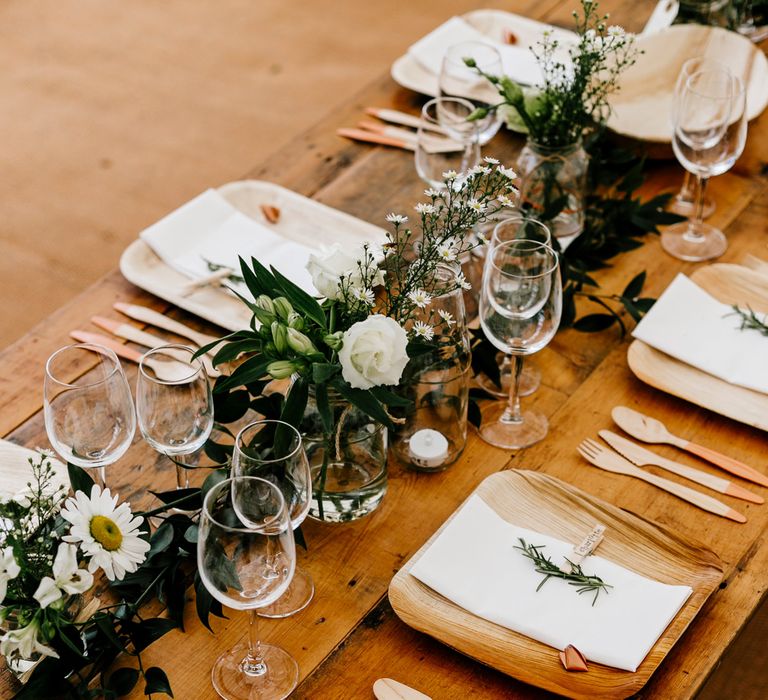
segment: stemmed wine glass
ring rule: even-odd
[[[661,235],[662,248],[674,257],[690,261],[702,261],[720,256],[727,249],[727,239],[720,230],[702,220],[703,203],[708,178],[725,172],[731,168],[744,149],[747,131],[745,88],[741,80],[723,69],[698,71],[689,77],[676,105],[676,120],[673,138],[673,149],[679,162],[697,178],[697,208],[695,216],[688,221],[668,227]]]
[[[479,41],[466,41],[449,47],[444,55],[438,80],[439,95],[446,97],[460,97],[471,101],[475,107],[487,107],[499,101],[498,93],[492,84],[474,69],[467,66],[464,59],[471,58],[484,73],[496,76],[502,76],[504,72],[499,51],[494,47]],[[478,121],[479,144],[485,146],[498,131],[502,121],[496,109],[486,117]]]
[[[136,406],[139,425],[142,436],[155,450],[171,458],[176,465],[178,489],[189,487],[189,471],[178,462],[176,458],[194,453],[202,447],[210,436],[214,422],[212,394],[205,369],[199,358],[194,358],[195,350],[184,345],[170,344],[152,349],[143,355],[139,364],[137,383]],[[172,381],[160,379],[151,368],[154,359],[161,356],[167,359],[169,355],[180,365],[186,368],[187,372],[180,372],[179,378]]]
[[[121,365],[113,351],[100,345],[84,343],[64,347],[52,354],[46,363],[44,386],[44,417],[47,435],[56,452],[65,460],[83,468],[97,469],[95,480],[105,487],[105,467],[114,463],[123,456],[131,444],[136,429],[136,417],[129,387]]]
[[[480,435],[486,442],[507,449],[526,447],[546,437],[549,423],[544,415],[528,411],[521,412],[518,388],[523,358],[540,350],[548,344],[557,331],[562,309],[562,288],[557,253],[549,246],[539,241],[527,240],[513,240],[500,243],[489,251],[484,271],[480,302],[480,321],[487,338],[501,351],[513,357],[513,373],[508,402],[493,402],[484,409]]]
[[[445,189],[444,172],[455,171],[458,175],[465,172],[478,164],[480,160],[479,132],[477,122],[467,120],[475,108],[471,102],[462,98],[438,97],[429,101],[423,106],[418,129],[415,156],[416,169],[420,178],[435,189]],[[446,135],[460,146],[449,150],[436,139],[437,133]]]
[[[298,669],[296,661],[280,647],[260,643],[258,633],[258,610],[275,602],[288,588],[295,569],[295,546],[288,508],[278,486],[257,477],[236,477],[222,481],[212,488],[205,497],[199,523],[197,554],[199,574],[204,585],[213,597],[230,608],[249,611],[249,634],[247,643],[241,643],[218,658],[212,669],[212,683],[219,695],[227,700],[275,700],[287,697],[297,685]]]
[[[518,214],[511,214],[495,224],[490,240],[486,248],[486,256],[490,254],[490,250],[501,242],[520,239],[538,241],[547,245],[551,245],[551,233],[548,227],[538,220]],[[483,374],[479,374],[476,378],[477,383],[489,394],[501,398],[508,396],[512,379],[512,361],[510,355],[499,352],[496,359],[499,363],[500,387],[496,385]],[[520,397],[529,396],[537,390],[541,381],[541,371],[536,367],[528,363],[523,366],[519,380],[518,393]]]
[[[258,420],[247,425],[238,434],[235,441],[232,460],[232,477],[256,476],[275,484],[280,490],[287,504],[293,529],[299,527],[308,514],[311,498],[311,474],[308,460],[299,431],[287,423],[277,420]],[[260,608],[259,613],[263,617],[280,618],[294,614],[307,606],[314,595],[314,586],[311,576],[305,571],[297,567],[295,574],[287,591],[273,604]]]

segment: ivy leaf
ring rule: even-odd
[[[142,651],[173,629],[177,628],[177,624],[172,620],[165,618],[156,618],[143,619],[139,622],[133,622],[128,624],[128,631],[137,652]]]
[[[213,394],[214,413],[216,420],[222,423],[232,423],[238,420],[244,416],[248,410],[250,405],[250,395],[248,391],[244,390],[237,390],[227,393],[219,392]]]
[[[114,671],[110,676],[106,686],[107,689],[113,691],[118,696],[123,696],[128,694],[132,691],[139,679],[140,674],[138,670],[133,668],[125,667]]]
[[[156,693],[163,693],[169,695],[172,699],[174,696],[169,681],[165,672],[159,667],[153,666],[145,670],[145,682],[144,694],[149,695]]]
[[[622,293],[622,296],[633,300],[638,297],[644,285],[646,278],[646,272],[642,271],[631,280]]]
[[[81,491],[89,495],[94,484],[95,483],[91,476],[82,468],[76,465],[67,462],[68,475],[73,492]]]
[[[574,329],[581,332],[599,332],[605,330],[611,326],[616,322],[616,317],[612,315],[595,313],[587,315],[575,321],[573,325]]]
[[[200,578],[199,572],[196,572],[194,580],[196,611],[201,622],[209,631],[213,632],[210,625],[209,616],[212,615],[223,619],[227,619],[223,612],[222,604],[212,596]]]

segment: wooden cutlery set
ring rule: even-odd
[[[763,504],[764,498],[731,481],[660,456],[630,440],[609,430],[600,430],[598,434],[611,448],[606,448],[595,440],[586,439],[577,447],[579,454],[596,467],[615,473],[638,478],[680,498],[704,510],[740,523],[746,523],[746,517],[720,500],[694,489],[645,471],[640,467],[655,466],[692,481],[714,491],[756,504]],[[669,444],[689,452],[734,475],[765,487],[768,486],[768,477],[748,465],[708,448],[671,434],[661,422],[626,407],[618,406],[612,410],[612,419],[622,430],[636,439],[646,443]]]

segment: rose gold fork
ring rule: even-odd
[[[608,449],[591,439],[585,439],[577,449],[579,454],[592,464],[607,471],[637,478],[647,482],[680,498],[704,510],[740,523],[746,522],[746,517],[726,504],[712,497],[693,489],[644,471],[637,467],[614,451]]]

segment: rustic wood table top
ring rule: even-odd
[[[646,686],[643,696],[664,699],[693,697],[760,602],[766,588],[768,507],[736,502],[749,521],[742,525],[705,513],[649,485],[591,468],[575,451],[579,441],[611,425],[610,408],[622,403],[664,420],[672,432],[718,448],[765,471],[765,433],[651,389],[633,376],[625,361],[629,341],[614,330],[591,335],[566,330],[535,358],[544,381],[529,403],[550,417],[550,434],[533,448],[510,454],[471,435],[463,456],[445,473],[417,474],[391,461],[388,494],[375,514],[351,524],[336,525],[307,521],[304,527],[310,550],[300,552],[300,565],[314,576],[316,595],[310,606],[292,618],[262,621],[263,640],[281,645],[298,660],[301,680],[293,698],[372,698],[371,686],[378,677],[393,677],[436,698],[529,698],[546,694],[477,663],[402,624],[388,605],[387,588],[393,575],[486,476],[503,469],[540,469],[611,503],[659,523],[716,551],[725,565],[724,580]],[[411,155],[405,151],[360,145],[336,137],[336,127],[355,124],[369,104],[416,112],[422,99],[383,76],[247,175],[268,180],[379,225],[389,211],[408,211],[425,189],[416,176]],[[70,330],[88,327],[92,314],[113,315],[112,303],[123,300],[169,312],[194,326],[197,321],[131,285],[115,270],[0,354],[0,435],[25,446],[48,446],[42,415],[42,388],[45,359],[68,341]],[[733,170],[712,180],[710,192],[718,207],[711,221],[727,233],[730,247],[721,261],[738,262],[747,252],[766,257],[768,115],[750,124],[747,151]],[[215,698],[209,672],[216,657],[247,634],[246,616],[232,611],[228,620],[213,619],[214,635],[200,624],[190,604],[184,630],[171,632],[147,650],[145,665],[161,665],[169,675],[177,699]],[[137,436],[127,455],[109,470],[109,484],[138,509],[153,501],[147,491],[174,487],[174,466]],[[678,272],[692,272],[697,266],[672,259],[661,250],[657,237],[650,235],[644,246],[623,256],[596,277],[606,291],[619,292],[635,272],[648,271],[647,294],[657,296]],[[572,2],[517,0],[504,8],[568,27]],[[655,3],[650,0],[604,0],[612,22],[639,31]],[[653,163],[644,194],[678,189],[683,173],[675,161]],[[483,151],[511,164],[523,141],[503,132]],[[3,698],[12,696],[12,681],[6,676],[0,680]],[[125,366],[133,385],[136,367]],[[661,453],[674,458],[673,448],[658,448]]]

